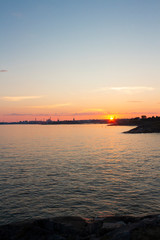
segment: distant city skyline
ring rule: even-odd
[[[45,0],[26,1],[22,0],[7,0],[1,2],[0,14],[1,32],[0,79],[1,83],[0,94],[0,121],[18,121],[40,119],[47,119],[51,116],[53,120],[90,119],[105,119],[111,116],[122,118],[140,117],[141,115],[154,116],[160,116],[160,73],[159,69],[160,59],[160,2],[156,0],[152,1],[148,0],[134,1],[123,0],[119,1],[99,0]]]

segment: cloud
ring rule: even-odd
[[[68,115],[65,116],[82,116],[85,115],[83,116],[92,115],[98,115],[101,113],[99,112],[83,112],[79,113],[75,113]],[[101,114],[103,114],[102,112]]]
[[[141,91],[151,91],[155,89],[151,87],[138,86],[134,86],[136,87],[110,87],[111,90],[122,91],[138,91],[136,90]]]
[[[101,92],[110,91],[110,90],[119,92],[131,94],[132,93],[138,93],[146,91],[153,91],[154,89],[153,87],[139,86],[130,86],[132,87],[126,86],[122,86],[124,87],[104,87],[96,89],[93,89],[92,92]]]
[[[59,104],[47,105],[33,106],[29,106],[29,108],[34,108],[45,109],[49,109],[61,107],[69,106],[72,104],[70,103],[63,103]]]
[[[86,109],[86,112],[104,112],[104,109],[96,108],[92,108],[90,109]]]
[[[53,116],[54,114],[49,113],[45,114],[41,113],[37,114],[29,113],[8,113],[10,114],[5,114],[5,116],[34,116],[32,117],[41,116]]]
[[[31,113],[27,114],[21,113],[23,114],[17,113],[9,113],[11,114],[6,114],[6,116],[36,116],[33,114],[29,114]]]
[[[146,112],[148,111],[145,112],[141,111],[143,112],[139,112],[133,111],[135,112],[120,112],[116,114],[123,115],[155,115],[160,113],[158,112]]]
[[[160,113],[156,112],[114,112],[115,113],[113,114],[113,112],[108,112],[110,111],[106,112],[85,112],[69,113],[60,113],[48,114],[48,116],[54,116],[52,117],[56,116],[56,117],[60,116],[58,117],[63,116],[71,117],[78,116],[91,116],[94,115],[92,116],[96,115],[94,116],[103,115],[109,115],[111,114],[116,115],[121,115],[119,116],[124,115],[156,115]]]
[[[9,71],[5,69],[1,69],[3,70],[0,70],[0,72],[7,72]]]
[[[134,100],[132,101],[128,101],[126,102],[133,103],[140,103],[144,101],[138,101]]]
[[[5,96],[0,98],[1,99],[5,101],[9,101],[14,102],[25,100],[31,100],[41,98],[44,96]]]
[[[81,116],[96,115],[106,115],[106,113],[102,112],[93,112],[87,111],[89,112],[82,112],[66,113],[65,112],[63,113],[64,112],[58,113],[35,113],[37,114],[29,113],[14,113],[6,114],[6,116],[35,116],[33,117],[40,116],[50,116],[55,117],[53,116],[57,117],[64,116],[70,117],[77,116]]]
[[[96,115],[106,115],[106,113],[104,112],[94,111],[96,112],[92,111],[93,112],[89,111],[87,112],[81,112],[67,113],[55,113],[52,115],[57,116],[81,116]]]

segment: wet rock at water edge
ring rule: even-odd
[[[134,217],[132,216],[111,216],[100,218],[84,219],[80,217],[56,217],[48,219],[35,219],[35,220],[18,223],[14,223],[0,226],[0,240],[160,240],[160,215],[151,215],[149,216]]]

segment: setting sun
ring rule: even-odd
[[[113,115],[109,115],[108,117],[107,115],[107,119],[111,121],[115,120],[116,117]]]
[[[111,115],[109,119],[112,120],[115,118],[112,116]]]

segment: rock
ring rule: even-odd
[[[145,227],[141,227],[136,229],[131,232],[131,240],[160,240],[160,225],[156,225],[158,226],[148,226],[147,228]]]
[[[112,236],[111,234],[111,239],[114,240],[130,240],[130,232],[126,230],[124,231],[118,232],[113,234]]]
[[[88,233],[88,224],[86,220],[80,217],[76,217],[72,216],[74,217],[57,217],[52,220],[57,224],[59,224],[60,230],[59,228],[59,232],[68,232],[66,233],[74,235],[78,234],[84,236],[86,236]]]
[[[122,227],[126,226],[126,225],[123,221],[119,221],[119,222],[112,223],[104,222],[102,228],[104,228],[109,231],[110,230],[116,229]]]
[[[92,219],[88,220],[78,217],[57,217],[49,219],[37,219],[30,221],[20,223],[8,224],[0,227],[0,240],[160,240],[160,215],[151,215],[149,216],[136,217],[124,216],[111,216],[103,218],[97,219]]]
[[[88,230],[89,234],[95,234],[95,233],[99,234],[99,232],[103,224],[103,222],[101,221],[92,221],[94,222],[90,222],[88,225]]]
[[[120,222],[103,222],[103,224],[101,228],[99,229],[98,233],[101,237],[102,236],[108,233],[109,232],[113,231],[120,228],[124,227],[127,225],[122,221],[118,221]]]
[[[114,216],[108,216],[103,219],[103,222],[117,222],[122,221],[127,224],[130,223],[136,222],[140,220],[141,218],[140,217],[126,216],[120,216],[114,215],[116,216],[112,215]]]
[[[160,133],[160,122],[158,123],[154,124],[156,123],[145,124],[140,126],[137,126],[137,127],[123,133],[132,133],[130,134],[139,133]]]

